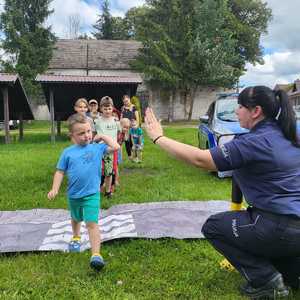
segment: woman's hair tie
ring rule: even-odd
[[[275,121],[276,119],[278,121],[279,118],[281,113],[281,107],[279,107],[279,109],[275,117]]]

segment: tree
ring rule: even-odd
[[[160,0],[146,0],[147,6],[143,17],[136,26],[136,31],[143,44],[139,56],[133,65],[138,71],[143,72],[148,83],[157,85],[172,92],[179,91],[184,95],[185,102],[187,109],[187,118],[191,119],[193,107],[193,100],[199,86],[204,85],[214,85],[226,87],[233,87],[242,73],[246,62],[251,56],[243,56],[240,50],[244,47],[243,40],[238,38],[242,35],[240,28],[244,25],[245,19],[236,17],[232,6],[233,2],[239,2],[239,13],[242,9],[241,0],[204,0],[200,1],[196,0],[185,1],[175,0],[164,1]],[[256,12],[258,16],[256,20],[263,14],[261,26],[256,27],[252,24],[247,24],[248,34],[259,33],[265,29],[269,16],[269,11],[262,7],[258,10],[252,5],[252,13]],[[251,47],[258,49],[259,45],[256,39],[252,40]],[[169,108],[172,109],[173,96],[171,92]],[[260,61],[259,56],[252,56],[253,61]],[[256,0],[248,0],[248,2],[260,2]]]
[[[39,91],[38,85],[34,81],[37,74],[44,72],[47,68],[52,55],[52,51],[55,41],[55,37],[51,32],[51,27],[45,27],[45,21],[52,11],[48,9],[51,0],[25,0],[21,1],[15,0],[5,0],[4,10],[0,16],[0,28],[4,34],[2,41],[2,47],[5,53],[5,58],[2,62],[4,72],[16,72],[21,76],[27,91],[30,96],[35,96]]]
[[[67,29],[66,36],[69,39],[78,39],[80,36],[81,22],[80,15],[78,14],[73,14],[68,17]]]
[[[110,14],[109,1],[107,0],[103,0],[101,4],[101,10],[102,12],[97,21],[95,25],[93,25],[94,29],[96,29],[96,32],[93,32],[94,37],[97,39],[113,39],[113,24],[112,15]]]
[[[123,20],[123,26],[125,29],[125,35],[124,39],[130,39],[139,40],[140,38],[139,36],[138,25],[142,23],[142,20],[144,16],[147,12],[147,6],[143,5],[144,6],[134,7],[132,8],[127,11]]]
[[[267,7],[267,4],[260,1],[238,0],[229,0],[228,5],[231,13],[228,16],[227,21],[226,19],[228,29],[233,32],[234,38],[238,40],[236,51],[240,54],[244,62],[249,62],[253,64],[259,63],[263,64],[262,54],[263,55],[262,49],[259,45],[260,38],[263,33],[267,33],[267,24],[272,18],[272,13],[271,9]]]
[[[130,37],[127,26],[127,22],[126,18],[116,17],[112,16],[110,12],[109,4],[109,0],[104,0],[101,5],[101,10],[102,12],[97,21],[95,25],[92,26],[97,30],[93,34],[96,39],[103,39],[108,40],[106,39],[115,40],[128,40]]]

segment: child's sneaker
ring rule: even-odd
[[[112,192],[105,192],[104,196],[108,198],[109,199],[113,198],[112,197]]]
[[[75,238],[73,237],[69,243],[69,252],[80,252],[81,243],[80,238],[75,237]]]
[[[97,255],[92,255],[91,259],[90,260],[90,267],[95,270],[98,271],[100,271],[105,265],[105,263],[101,255],[99,254],[95,254]]]

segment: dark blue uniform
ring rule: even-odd
[[[234,170],[233,175],[250,207],[245,211],[221,213],[210,217],[204,225],[202,230],[206,238],[240,271],[253,287],[262,286],[280,272],[289,284],[300,272],[300,247],[300,149],[292,145],[290,141],[285,138],[275,121],[263,120],[254,126],[249,133],[241,136],[222,146],[211,149],[211,155],[219,171]]]

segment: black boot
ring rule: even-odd
[[[241,286],[241,291],[244,295],[249,297],[251,299],[278,299],[286,297],[288,297],[289,293],[288,289],[285,285],[281,274],[277,274],[276,276],[264,285],[260,287],[255,288],[250,285],[249,283],[242,287]]]

